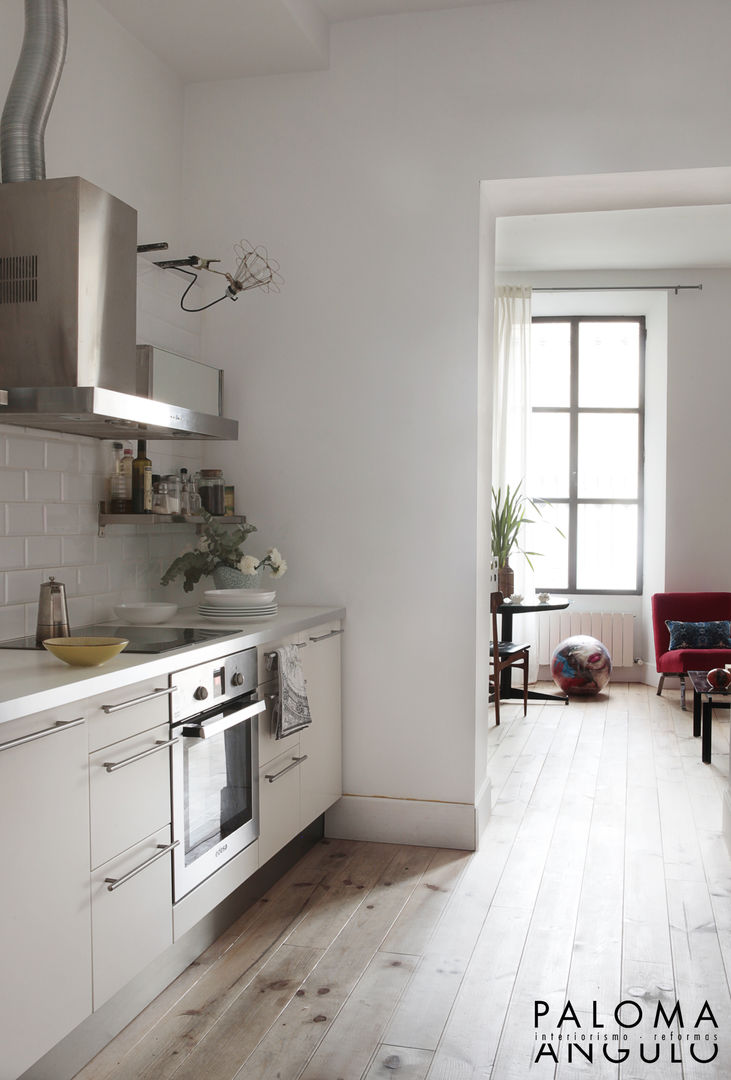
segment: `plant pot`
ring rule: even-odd
[[[245,574],[237,568],[231,567],[221,564],[215,568],[212,574],[215,588],[222,589],[259,588],[261,581],[261,570],[254,574]]]
[[[506,599],[514,593],[514,572],[507,563],[498,568],[497,581],[498,589]]]

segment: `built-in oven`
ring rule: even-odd
[[[178,901],[259,836],[258,761],[258,715],[265,711],[266,701],[257,699],[257,667],[256,648],[251,648],[220,659],[184,669],[171,675],[171,683],[175,688],[171,694],[172,750],[172,819],[173,841],[180,841],[173,851],[173,898]]]

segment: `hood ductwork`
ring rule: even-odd
[[[2,183],[45,179],[44,133],[65,60],[68,31],[67,0],[25,0],[25,32],[20,56],[0,122],[0,159],[2,163]]]
[[[0,329],[2,385],[7,388],[7,404],[0,392],[0,422],[101,438],[202,439],[237,439],[238,422],[139,396],[137,392],[136,311],[137,267],[137,217],[136,210],[79,177],[46,180],[43,142],[45,126],[63,65],[66,46],[66,0],[25,0],[26,28],[21,54],[0,124],[3,182],[0,186]]]

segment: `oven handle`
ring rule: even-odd
[[[159,697],[172,694],[178,688],[173,686],[165,688],[157,688],[151,693],[118,704],[110,705],[102,705],[101,708],[107,715]]]
[[[182,728],[182,734],[187,737],[200,738],[204,739],[213,737],[265,711],[266,703],[265,699],[260,699],[245,707],[227,715],[220,719],[215,719],[208,721],[202,721]]]
[[[158,849],[152,856],[120,878],[105,878],[104,881],[109,892],[115,891],[118,888],[126,883],[138,874],[179,846],[181,841],[177,840],[167,845],[156,845]]]

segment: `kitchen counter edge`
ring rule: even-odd
[[[149,679],[167,677],[170,673],[244,649],[276,641],[295,633],[326,622],[345,619],[345,608],[289,605],[281,608],[275,619],[250,629],[237,629],[215,640],[162,654],[121,654],[101,668],[81,668],[65,665],[45,651],[0,650],[0,724],[62,706]],[[196,614],[181,611],[168,625],[211,628],[211,624]]]

